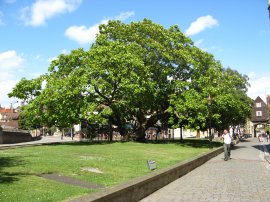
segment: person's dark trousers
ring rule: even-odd
[[[224,152],[225,158],[223,159],[227,161],[230,157],[230,152],[231,144],[224,144]]]

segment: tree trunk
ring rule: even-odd
[[[109,139],[108,137],[110,143],[111,141],[112,143],[113,138],[113,135],[112,124],[109,124]]]
[[[180,129],[180,142],[184,141],[183,140],[183,133],[182,135],[183,131],[183,126],[181,126]]]
[[[118,125],[118,130],[121,136],[125,136],[126,134],[126,130],[122,125]]]
[[[145,141],[145,129],[147,128],[140,126],[142,127],[140,127],[135,131],[134,132],[136,136],[136,141]]]
[[[197,130],[197,133],[196,137],[199,138],[200,138],[200,132],[201,131]]]

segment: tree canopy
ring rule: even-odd
[[[212,55],[194,46],[193,42],[181,32],[178,26],[174,25],[167,29],[147,19],[142,21],[125,24],[120,21],[110,21],[106,24],[100,25],[96,41],[86,52],[82,49],[72,50],[70,54],[61,54],[53,61],[48,69],[48,73],[31,80],[21,79],[9,95],[11,97],[16,97],[27,102],[23,110],[24,119],[28,121],[30,125],[36,123],[47,126],[55,125],[62,128],[85,121],[89,124],[107,124],[116,126],[121,135],[127,135],[127,125],[131,126],[133,132],[139,139],[144,137],[144,132],[149,126],[153,126],[158,123],[165,124],[170,123],[173,127],[182,126],[204,130],[208,127],[209,119],[213,120],[214,127],[218,128],[243,123],[250,113],[250,101],[246,94],[249,79],[234,70],[223,68],[220,62],[216,61]],[[209,104],[208,96],[212,99]]]

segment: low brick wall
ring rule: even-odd
[[[219,147],[221,148],[214,149],[207,153],[186,161],[180,163],[167,169],[163,169],[158,171],[154,171],[148,175],[133,180],[121,185],[112,188],[108,188],[96,193],[92,194],[79,198],[70,200],[70,202],[104,202],[133,202],[138,201],[144,198],[159,189],[165,186],[175,180],[181,177],[197,167],[201,165],[212,158],[223,152],[223,147]]]
[[[16,131],[10,131],[0,130],[0,144],[8,144],[24,142],[32,141],[33,140],[31,134],[26,132]]]

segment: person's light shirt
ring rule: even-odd
[[[232,142],[230,134],[228,133],[223,135],[225,145],[226,144],[231,144],[231,140]]]

